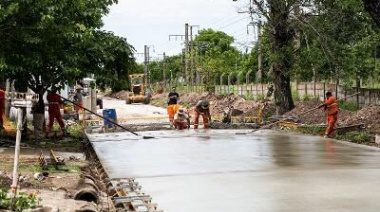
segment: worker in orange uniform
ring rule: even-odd
[[[5,91],[2,89],[0,89],[0,130],[4,130],[4,125],[3,127],[4,122],[3,117],[5,113]]]
[[[188,114],[186,114],[185,109],[181,108],[180,108],[174,116],[174,121],[173,123],[175,128],[180,130],[185,129],[191,128],[190,127],[190,120]]]
[[[209,108],[209,101],[207,100],[200,100],[196,105],[194,109],[194,129],[198,129],[199,117],[201,115],[203,119],[204,129],[208,129],[209,128],[209,124],[211,121],[211,116]]]
[[[54,122],[55,118],[56,119],[59,125],[62,132],[65,133],[65,127],[60,111],[60,106],[63,102],[61,99],[60,95],[57,94],[55,90],[51,90],[53,91],[49,91],[47,97],[48,104],[49,122],[47,128],[47,132],[51,132]]]
[[[330,137],[331,133],[335,130],[335,125],[337,121],[338,115],[339,106],[338,105],[336,102],[336,100],[333,96],[331,92],[326,92],[326,101],[317,108],[324,108],[326,112],[327,118],[327,126],[324,137]]]
[[[167,110],[169,117],[170,125],[173,126],[174,115],[175,115],[179,108],[179,105],[177,104],[179,99],[179,95],[176,91],[176,87],[172,87],[172,91],[168,94],[168,99],[167,104],[168,102]]]
[[[82,93],[83,87],[79,85],[77,85],[76,88],[76,92],[74,96],[75,110],[76,114],[77,113],[83,108],[83,95]],[[78,105],[80,106],[77,106]]]

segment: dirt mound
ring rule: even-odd
[[[296,103],[295,108],[289,112],[285,113],[285,116],[293,116],[298,118],[302,123],[309,124],[322,124],[326,123],[326,117],[325,113],[322,109],[318,109],[305,113],[306,112],[313,109],[318,107],[321,103],[320,101],[307,101],[305,102],[300,102]],[[353,112],[348,111],[346,110],[340,109],[339,112],[338,125],[343,124],[343,120],[344,120],[353,115]]]
[[[113,93],[109,96],[117,99],[126,100],[128,96],[128,91],[123,90],[115,93]]]
[[[224,96],[207,93],[198,94],[192,93],[194,94],[180,94],[179,104],[188,107],[193,107],[199,100],[206,99],[210,100],[210,109],[213,116],[223,116],[224,110],[231,106],[235,109],[243,112],[242,117],[257,116],[259,109],[263,103],[261,102],[249,101],[240,96],[232,95]],[[338,121],[337,125],[340,126],[358,124],[364,123],[368,132],[380,134],[380,106],[368,106],[356,112],[352,112],[342,109],[339,110]],[[319,101],[305,101],[303,102],[297,102],[294,109],[286,113],[282,117],[294,117],[301,122],[307,124],[326,124],[326,116],[323,109],[315,109],[322,103]],[[275,114],[275,105],[269,101],[263,112],[263,117],[266,118],[270,117]],[[165,94],[157,94],[152,97],[155,99],[164,99],[168,96]],[[313,111],[306,112],[310,110]]]
[[[7,175],[8,174],[2,171],[0,171],[0,185],[7,187],[11,187],[10,186],[12,183],[12,179]]]
[[[155,99],[164,99],[168,97],[168,94],[166,93],[159,93],[152,95],[152,97],[153,101]]]
[[[367,131],[371,133],[378,134],[380,133],[380,106],[366,106],[360,110],[350,116],[349,116],[342,118],[342,122],[347,125],[360,124],[364,123],[366,126]]]

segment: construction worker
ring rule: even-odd
[[[224,111],[223,120],[222,118],[222,123],[225,123],[230,124],[232,121],[232,114],[233,106],[229,106],[231,107],[226,107]]]
[[[190,127],[190,121],[189,116],[190,115],[186,114],[185,110],[186,109],[180,108],[174,116],[174,123],[173,123],[175,128],[180,130],[185,129],[189,129]]]
[[[62,132],[65,133],[65,127],[60,111],[60,105],[64,103],[63,102],[61,99],[60,95],[57,94],[55,89],[51,91],[49,91],[47,97],[48,104],[49,122],[47,127],[47,131],[48,133],[51,132],[54,122],[55,118],[56,119],[59,125]]]
[[[199,117],[201,115],[203,119],[204,129],[208,129],[209,128],[209,124],[211,121],[211,116],[209,108],[209,101],[207,100],[200,100],[196,105],[194,109],[194,129],[198,129]]]
[[[4,125],[3,127],[4,122],[3,117],[5,114],[5,91],[2,89],[0,89],[0,130],[4,130]]]
[[[43,135],[45,122],[45,106],[44,101],[42,95],[40,95],[37,101],[34,102],[32,107],[31,110],[32,115],[33,113],[33,118],[34,134],[36,138],[37,139],[41,139]],[[41,86],[43,85],[38,85],[37,88],[37,92],[42,92],[43,87]]]
[[[317,108],[324,108],[325,112],[326,110],[327,120],[327,126],[324,137],[330,137],[331,133],[335,130],[335,125],[337,121],[338,115],[339,106],[338,105],[336,102],[336,100],[333,96],[331,92],[326,92],[326,101]]]
[[[83,87],[79,85],[77,85],[76,88],[76,92],[74,96],[74,103],[76,104],[74,108],[75,108],[75,112],[77,113],[82,109],[83,105],[83,95],[82,93]],[[78,107],[80,106],[81,106],[82,107]],[[80,105],[78,106],[76,105]]]
[[[179,95],[176,91],[176,87],[172,87],[172,91],[168,94],[168,98],[167,105],[168,103],[167,110],[169,117],[170,125],[173,126],[174,115],[175,115],[179,108],[179,105],[177,104],[179,99]]]

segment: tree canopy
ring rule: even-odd
[[[133,68],[135,61],[132,55],[134,50],[125,40],[113,35],[99,30],[103,24],[101,18],[109,12],[108,7],[118,0],[61,0],[57,1],[41,0],[30,1],[16,0],[14,1],[1,1],[0,6],[0,36],[2,43],[0,50],[0,73],[10,79],[15,80],[21,85],[26,85],[33,90],[36,90],[38,84],[43,84],[44,91],[49,87],[53,86],[60,87],[67,83],[72,83],[92,73],[96,72],[97,76],[109,75],[108,71],[120,70],[120,61]],[[117,50],[109,46],[120,46]],[[123,70],[128,69],[123,66]]]

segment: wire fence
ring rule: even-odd
[[[326,91],[330,91],[339,99],[343,99],[347,102],[356,103],[359,108],[363,107],[365,105],[380,105],[380,89],[376,88],[346,87],[348,86],[324,82],[291,82],[292,91],[292,95],[295,100],[309,100],[313,99],[322,101],[324,99]],[[219,95],[226,95],[233,94],[243,96],[247,99],[252,100],[261,100],[266,97],[269,88],[271,84],[252,83],[250,84],[224,85],[207,85],[185,86],[177,86],[177,91],[181,93],[197,93],[210,92]],[[170,91],[170,84],[165,85],[161,85],[163,91],[166,92]],[[352,94],[359,93],[358,95],[352,96]]]

